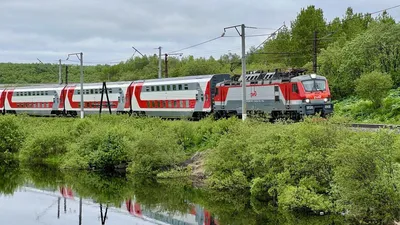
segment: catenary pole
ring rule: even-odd
[[[81,103],[81,119],[85,118],[84,117],[84,107],[83,90],[83,84],[84,80],[83,69],[83,54],[81,51],[80,56],[80,83],[81,97],[80,95],[81,101],[80,99]]]
[[[244,24],[242,24],[241,27],[241,33],[242,51],[242,119],[243,121],[246,120],[247,115],[247,111],[246,92],[246,81],[245,77],[246,73],[246,63],[245,44],[245,28],[246,28]]]
[[[161,52],[161,48],[162,50],[161,46],[157,49],[159,49],[159,63],[158,68],[159,66],[158,70],[159,68],[158,73],[158,78],[161,79],[161,78],[162,74],[161,76],[162,71],[161,73],[162,69],[162,65]]]
[[[59,85],[63,84],[62,83],[62,68],[61,59],[59,59]]]
[[[84,77],[83,70],[83,52],[79,52],[81,53],[74,53],[68,54],[68,56],[66,60],[68,60],[71,55],[75,55],[80,61],[80,115],[82,120],[84,117],[84,105],[83,88]]]

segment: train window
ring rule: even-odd
[[[95,94],[99,94],[99,90],[97,89],[95,89],[94,92]]]
[[[173,90],[177,90],[177,89],[176,85],[173,85]]]
[[[45,95],[48,95],[48,91],[45,91]]]
[[[183,108],[184,108],[184,101],[182,101],[184,100],[180,101],[180,107]]]
[[[80,90],[77,90],[77,94],[80,95]]]
[[[113,93],[113,91],[110,87],[110,89],[108,89],[108,93],[111,94]]]
[[[204,101],[204,96],[205,95],[201,94],[201,101]]]
[[[188,90],[189,88],[188,89],[188,84],[184,84],[184,90]]]
[[[161,86],[161,90],[164,91],[165,91],[165,86]]]
[[[15,92],[15,95],[18,96],[19,96],[19,92]]]
[[[151,86],[151,91],[154,91],[154,86]]]
[[[146,101],[147,105],[147,108],[150,108],[150,105],[149,101]]]
[[[196,94],[196,100],[200,99],[198,98],[198,94]]]
[[[36,94],[36,92],[32,92],[32,96],[35,96]]]
[[[90,94],[94,94],[94,90],[92,89],[90,89]]]
[[[169,108],[173,108],[173,101],[169,101],[168,106],[169,104]]]
[[[177,101],[173,101],[174,103],[174,108],[177,108]]]
[[[150,91],[150,87],[146,87],[146,92],[149,92]]]
[[[178,90],[182,90],[182,84],[179,84],[178,86]]]
[[[189,108],[190,107],[189,100],[186,100],[186,107]]]
[[[45,103],[42,103],[42,108],[45,108]]]
[[[28,96],[31,96],[31,92],[28,92]]]
[[[167,85],[167,91],[170,91],[171,88],[170,85]]]
[[[297,84],[292,84],[292,92],[299,93]]]
[[[160,86],[156,86],[156,91],[160,91]]]

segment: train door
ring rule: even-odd
[[[54,91],[52,102],[53,102],[52,110],[51,114],[57,114],[58,108],[60,101],[60,99],[58,95],[57,91]]]
[[[287,84],[285,84],[285,94],[286,92],[285,96],[287,96],[286,99],[286,109],[290,109],[291,99],[291,84],[289,83]]]
[[[194,111],[197,112],[201,112],[203,108],[204,102],[204,94],[202,89],[201,88],[199,84],[197,84],[197,85],[196,102]]]
[[[124,110],[125,100],[124,92],[123,92],[122,88],[119,88],[118,103],[117,111],[122,111]],[[129,87],[127,90],[128,92]]]

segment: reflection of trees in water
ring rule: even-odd
[[[139,205],[144,216],[150,216],[155,213],[163,212],[166,219],[171,218],[175,215],[193,214],[198,222],[207,221],[213,224],[215,220],[212,216],[218,217],[218,224],[316,224],[343,224],[343,218],[331,216],[317,216],[299,212],[295,213],[281,210],[264,202],[250,197],[250,192],[219,192],[193,188],[190,182],[179,180],[157,182],[151,179],[138,179],[119,174],[104,174],[84,171],[64,172],[56,170],[31,167],[27,170],[18,168],[18,163],[8,163],[7,169],[4,165],[0,165],[0,189],[0,193],[11,193],[20,185],[29,180],[37,186],[47,189],[58,190],[60,186],[73,187],[73,191],[79,198],[79,224],[82,224],[82,198],[92,199],[99,204],[101,225],[105,225],[108,219],[110,206],[120,207],[122,202],[126,202],[133,198],[135,203]],[[64,199],[64,213],[66,213],[66,198],[56,198],[56,204],[58,201],[57,218],[60,218],[62,207]],[[123,210],[130,210],[129,206]]]
[[[4,194],[8,195],[13,193],[18,187],[22,185],[24,181],[24,177],[22,176],[18,161],[11,159],[7,159],[0,156],[0,162],[1,160],[0,167],[0,195]]]

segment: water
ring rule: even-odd
[[[30,166],[21,166],[16,162],[10,162],[0,164],[0,225],[75,225],[100,225],[145,224],[143,225],[158,224],[200,225],[225,224],[341,224],[341,218],[329,216],[304,215],[278,211],[276,208],[250,198],[248,193],[215,192],[193,187],[190,182],[185,180],[161,181],[127,176],[123,174],[103,174],[85,171],[63,172],[53,169]]]

